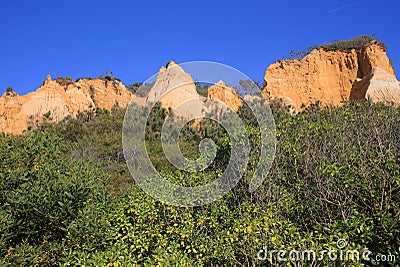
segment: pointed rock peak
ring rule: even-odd
[[[157,77],[164,77],[164,78],[171,75],[182,75],[187,76],[187,82],[193,83],[191,82],[193,82],[190,74],[186,73],[184,69],[178,64],[173,61],[169,61],[164,68],[164,66],[163,65],[160,69]]]
[[[163,66],[159,69],[158,76],[159,77],[161,77],[165,75],[170,75],[168,74],[172,72],[171,71],[175,73],[182,73],[186,74],[186,73],[183,69],[183,68],[179,66],[180,65],[171,60],[165,65],[167,66]]]
[[[161,68],[157,76],[156,80],[149,93],[146,99],[146,103],[160,102],[164,108],[173,108],[175,114],[186,117],[191,114],[199,117],[202,113],[202,107],[199,96],[196,90],[196,87],[190,74],[185,72],[181,66],[172,61],[169,61],[165,68]],[[194,101],[189,105],[189,101]]]
[[[169,61],[166,65],[167,70],[169,68],[178,65],[173,61],[171,61],[173,60]]]
[[[47,74],[46,78],[43,84],[44,85],[45,85],[51,82],[52,80],[52,79],[50,74]]]

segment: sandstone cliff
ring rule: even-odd
[[[230,86],[226,84],[222,81],[220,81],[211,86],[208,90],[207,97],[208,99],[212,99],[219,100],[224,103],[234,111],[238,111],[239,107],[242,105],[243,101]]]
[[[196,87],[190,74],[186,73],[179,65],[172,61],[170,61],[165,67],[161,67],[159,71],[154,85],[147,96],[146,103],[153,102],[161,102],[163,107],[175,109],[175,113],[185,117],[196,116],[201,116],[202,112],[202,107],[200,97],[196,91]]]
[[[369,98],[373,101],[383,101],[387,103],[400,104],[399,98],[400,94],[399,85],[394,74],[394,70],[386,53],[386,49],[375,42],[373,42],[358,50],[344,51],[328,51],[323,48],[318,48],[314,50],[302,59],[294,59],[278,61],[267,68],[264,78],[264,85],[263,94],[269,101],[278,101],[282,98],[286,104],[293,105],[296,110],[301,109],[302,104],[308,105],[319,100],[325,105],[340,105],[347,100],[355,100]]]
[[[369,74],[368,74],[362,79],[357,80],[354,84],[352,92],[350,99],[360,99],[364,97],[373,101],[374,102],[381,102],[387,105],[399,106],[400,102],[400,84],[394,75],[383,70],[379,68],[373,68]]]
[[[143,105],[143,104],[151,102],[156,102],[160,101],[163,107],[168,108],[172,108],[176,114],[185,117],[201,116],[215,106],[210,103],[209,99],[220,100],[236,112],[242,103],[242,100],[229,85],[225,84],[223,81],[219,81],[208,89],[208,93],[206,99],[197,93],[196,88],[191,75],[185,72],[179,65],[172,61],[170,61],[165,67],[161,67],[158,73],[156,80],[147,97],[145,100],[138,96],[134,96],[133,101]]]
[[[48,75],[44,83],[34,92],[21,96],[11,91],[4,93],[0,99],[0,131],[17,134],[20,134],[30,126],[35,125],[45,120],[53,122],[57,122],[69,115],[74,116],[80,111],[89,111],[98,108],[110,109],[115,105],[123,107],[127,105],[131,100],[132,94],[119,80],[111,78],[107,79],[80,79],[75,82],[63,79],[54,80]]]

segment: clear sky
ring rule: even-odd
[[[289,50],[303,50],[310,46],[335,40],[348,39],[364,34],[373,34],[388,45],[388,53],[394,62],[396,70],[400,72],[400,20],[399,16],[400,0],[383,0],[379,1],[367,0],[296,1],[292,0],[265,1],[222,1],[218,0],[184,1],[151,1],[147,0],[107,1],[81,1],[0,0],[0,24],[1,28],[0,51],[0,94],[9,86],[21,94],[35,90],[41,85],[48,73],[54,78],[60,76],[70,76],[74,79],[82,77],[96,77],[108,70],[127,84],[145,80],[156,72],[171,59],[178,63],[196,60],[208,60],[226,64],[238,69],[256,81],[262,81],[265,70],[274,61],[289,56]]]

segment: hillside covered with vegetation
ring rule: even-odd
[[[123,154],[121,139],[124,110],[116,108],[110,112],[100,109],[92,113],[80,113],[77,118],[68,118],[57,124],[45,124],[35,130],[20,136],[1,134],[0,139],[0,261],[2,265],[25,266],[231,266],[282,265],[275,256],[272,262],[258,260],[257,254],[262,249],[328,250],[337,248],[338,239],[346,240],[348,249],[359,250],[369,249],[373,254],[396,255],[400,260],[400,109],[362,101],[347,103],[342,107],[321,107],[316,103],[294,117],[278,106],[272,107],[276,125],[277,143],[275,159],[269,174],[261,187],[253,193],[248,193],[246,178],[223,198],[211,204],[194,208],[175,207],[160,202],[147,195],[136,185],[127,168]],[[204,120],[199,127],[185,127],[180,142],[184,154],[195,159],[199,154],[197,147],[200,140],[209,137],[219,146],[215,163],[201,173],[186,173],[175,169],[162,155],[160,132],[163,120],[169,111],[157,104],[147,125],[148,147],[152,161],[158,170],[175,183],[196,185],[219,176],[229,160],[230,143],[226,131],[211,121]],[[245,177],[250,176],[258,160],[260,132],[256,122],[244,105],[238,112],[246,123],[252,149],[251,157]],[[335,266],[361,266],[365,261],[344,262],[337,259]],[[332,264],[327,257],[316,265]],[[304,266],[316,266],[305,261]]]

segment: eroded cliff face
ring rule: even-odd
[[[159,70],[155,83],[151,89],[146,99],[146,103],[153,102],[161,102],[163,107],[173,109],[176,114],[186,117],[192,117],[201,116],[202,112],[202,106],[200,98],[196,90],[196,87],[190,74],[185,72],[179,65],[172,61],[170,61],[167,65]]]
[[[340,105],[347,100],[355,100],[369,98],[373,101],[378,101],[391,99],[398,104],[400,104],[397,100],[400,93],[397,89],[398,83],[395,77],[393,68],[384,48],[375,43],[372,43],[358,51],[354,50],[350,52],[338,51],[328,51],[321,48],[314,50],[305,57],[299,60],[284,60],[278,61],[267,68],[264,78],[264,84],[263,95],[272,102],[281,99],[285,99],[285,102],[293,105],[296,110],[300,110],[303,103],[307,105],[314,103],[318,100],[324,105]],[[383,90],[379,85],[387,82],[392,83]]]
[[[54,80],[48,75],[44,83],[34,92],[21,96],[13,92],[5,92],[0,99],[0,131],[9,133],[20,134],[30,126],[33,126],[45,120],[52,122],[57,122],[69,115],[74,116],[80,111],[93,111],[97,108],[102,108],[110,110],[115,105],[125,107],[131,100],[132,94],[118,79],[80,79],[75,82],[71,82],[63,84]]]
[[[243,101],[230,86],[226,84],[222,81],[220,81],[209,87],[207,95],[207,98],[210,99],[218,100],[224,103],[230,108],[235,111],[238,111],[239,107],[242,105]]]
[[[230,108],[235,111],[237,111],[242,103],[242,99],[237,95],[233,89],[222,81],[220,81],[209,87],[207,97],[203,97],[198,94],[192,76],[188,73],[185,72],[183,68],[171,60],[165,67],[161,67],[157,75],[155,83],[151,89],[146,99],[136,96],[133,97],[133,101],[139,104],[145,105],[151,102],[160,102],[164,108],[171,108],[174,112],[176,114],[183,117],[199,117],[210,111],[215,105],[211,103],[210,99],[218,100],[223,102]]]

